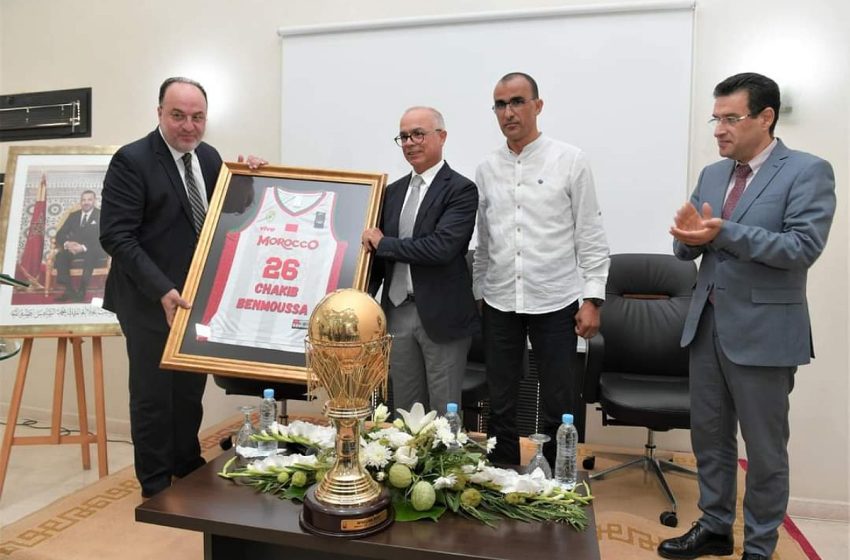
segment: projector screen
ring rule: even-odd
[[[512,70],[528,73],[537,80],[544,106],[537,123],[543,133],[581,148],[590,158],[611,252],[672,252],[668,230],[675,210],[686,200],[692,53],[693,2],[665,4],[585,7],[388,21],[348,25],[279,29],[282,40],[282,87],[281,162],[285,165],[388,173],[390,182],[411,171],[394,141],[402,111],[413,105],[433,106],[444,114],[448,135],[443,156],[454,169],[474,180],[477,163],[504,142],[492,109],[492,91],[499,78]]]

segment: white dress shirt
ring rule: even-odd
[[[476,299],[483,298],[491,306],[501,311],[528,314],[542,314],[562,309],[580,297],[604,299],[609,263],[609,250],[589,164],[584,153],[579,149],[541,134],[518,154],[514,154],[505,144],[487,157],[477,168],[476,181],[479,190],[478,239],[473,270],[473,289]]]

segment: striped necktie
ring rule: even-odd
[[[188,197],[191,207],[193,222],[196,234],[200,234],[204,222],[206,211],[204,204],[192,171],[192,152],[187,152],[182,157],[185,168],[185,179]]]

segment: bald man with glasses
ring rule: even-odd
[[[363,232],[362,243],[375,254],[369,292],[375,295],[383,282],[381,303],[386,313],[389,332],[394,336],[390,359],[390,373],[394,406],[408,410],[416,402],[421,402],[427,409],[445,413],[447,402],[460,403],[463,378],[472,337],[480,331],[478,314],[473,299],[470,274],[465,258],[474,228],[478,197],[475,183],[450,168],[443,158],[442,152],[447,133],[443,117],[437,110],[429,107],[412,107],[402,115],[397,142],[412,171],[387,187],[380,225]]]

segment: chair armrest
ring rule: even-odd
[[[584,403],[594,403],[598,402],[599,394],[599,381],[603,363],[604,353],[604,339],[603,334],[599,333],[592,338],[588,340],[585,355],[585,361],[583,374],[582,393]]]

